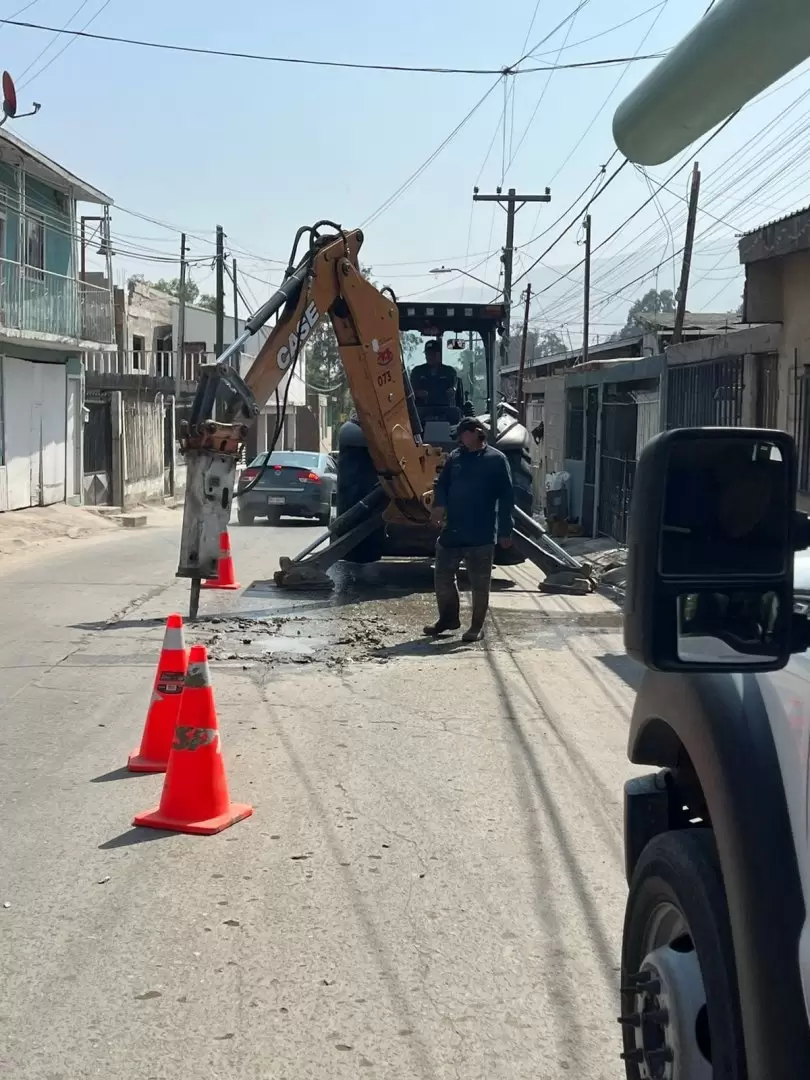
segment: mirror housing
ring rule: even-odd
[[[637,463],[628,528],[627,587],[624,610],[624,640],[626,652],[649,669],[667,672],[752,672],[778,670],[786,665],[793,650],[806,647],[805,633],[798,632],[793,612],[793,554],[807,544],[807,519],[795,511],[797,464],[794,440],[785,432],[762,429],[724,428],[695,428],[667,431],[653,438],[644,448]]]

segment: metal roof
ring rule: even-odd
[[[34,147],[10,132],[6,127],[0,130],[0,160],[15,164],[25,164],[27,170],[33,175],[56,187],[72,192],[73,196],[80,201],[109,206],[113,205],[113,200],[98,189],[76,176]]]
[[[810,211],[810,204],[798,210],[793,211],[779,218],[772,220],[740,234],[741,238],[753,235],[764,229],[780,224],[792,218],[802,216]]]

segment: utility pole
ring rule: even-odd
[[[582,355],[582,364],[588,363],[589,355],[589,332],[591,265],[591,215],[587,213],[584,220],[585,243],[584,288],[583,342]]]
[[[481,195],[477,186],[473,191],[473,202],[497,202],[507,213],[506,243],[502,258],[504,270],[504,285],[503,294],[506,311],[505,331],[501,341],[500,364],[496,365],[492,376],[497,376],[498,371],[508,358],[510,336],[511,304],[514,246],[514,230],[516,213],[527,203],[547,203],[551,201],[551,193],[548,187],[543,195],[527,195],[517,194],[516,189],[510,187],[505,197],[500,187],[496,187],[496,193],[491,195]],[[491,392],[495,394],[494,384]]]
[[[216,225],[216,279],[215,316],[216,320],[215,337],[215,355],[218,359],[224,350],[224,234],[222,226]]]
[[[238,296],[237,275],[237,261],[234,257],[232,261],[233,287],[233,328],[234,342],[238,338],[239,334]]]
[[[177,340],[175,344],[176,357],[174,374],[175,378],[175,399],[179,402],[185,347],[185,319],[187,276],[186,241],[186,234],[182,232],[181,237],[180,268],[178,304],[178,321]]]
[[[701,177],[699,169],[699,164],[696,160],[693,167],[687,222],[680,281],[677,296],[677,304],[673,327],[672,344],[679,344],[682,337],[693,248]]]
[[[525,303],[521,347],[517,394],[517,405],[520,422],[525,425],[524,379],[525,363],[526,358],[530,304],[532,285],[528,283],[525,293]]]

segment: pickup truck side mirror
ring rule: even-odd
[[[768,671],[785,667],[792,651],[807,647],[806,621],[793,615],[793,553],[808,544],[806,516],[795,513],[796,451],[793,439],[785,432],[761,429],[699,428],[667,431],[648,442],[637,463],[628,530],[628,568],[624,618],[624,640],[627,653],[648,668],[665,672]]]

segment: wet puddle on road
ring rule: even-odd
[[[435,619],[432,569],[426,561],[402,562],[360,568],[337,567],[334,590],[295,590],[279,588],[272,579],[253,581],[238,598],[239,612],[201,619],[196,625],[196,638],[208,646],[211,660],[252,666],[278,663],[342,665],[349,662],[393,660],[402,656],[425,655],[454,644],[452,636],[437,643],[423,636],[422,627]],[[501,572],[493,579],[492,616],[488,647],[560,649],[572,635],[615,633],[621,628],[622,612],[601,597],[593,597],[594,610],[580,610],[566,598],[549,596],[527,589]],[[468,592],[463,573],[460,582],[462,593]],[[469,595],[462,602],[468,607]]]

